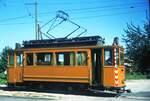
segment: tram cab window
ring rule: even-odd
[[[120,53],[120,65],[123,66],[124,64],[124,55],[121,51]]]
[[[26,56],[26,62],[27,66],[29,66],[33,65],[33,53],[27,53]]]
[[[78,52],[77,55],[77,65],[80,66],[87,66],[87,61],[88,59],[87,52]]]
[[[14,66],[14,54],[10,54],[9,57],[9,66]]]
[[[52,58],[52,53],[38,53],[36,54],[37,58],[36,65],[52,65],[53,63],[53,58],[52,60],[53,56]]]
[[[112,59],[113,61],[112,56],[112,50],[110,49],[105,49],[104,54],[104,61],[105,65],[112,65],[113,64]]]
[[[74,66],[75,64],[75,53],[73,52],[62,52],[60,53],[56,53],[56,64],[60,66],[65,66],[63,65],[70,66]]]
[[[120,49],[116,48],[116,64],[119,65],[119,50]]]
[[[23,54],[22,53],[18,53],[17,56],[17,66],[23,66]]]

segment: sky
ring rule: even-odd
[[[128,22],[130,25],[131,21],[134,25],[137,25],[142,26],[143,24],[146,20],[146,14],[148,17],[149,13],[149,0],[36,0],[38,1],[37,6],[37,12],[38,24],[41,26],[52,19],[56,16],[58,10],[61,10],[65,12],[69,15],[68,19],[80,25],[87,29],[87,32],[81,36],[91,36],[98,35],[104,38],[105,38],[105,44],[107,45],[111,45],[114,37],[119,37],[120,44],[125,45],[122,41],[122,36],[125,35],[124,29],[126,29]],[[7,46],[14,48],[15,47],[15,43],[21,43],[26,40],[34,40],[35,38],[35,0],[0,0],[0,50],[1,50],[6,46]],[[50,32],[50,34],[51,34],[57,38],[60,38],[65,36],[75,29],[76,29],[76,26],[68,22],[63,22],[63,23]],[[51,25],[52,24],[51,22],[45,26],[42,30],[42,32],[46,32]],[[70,38],[73,37],[77,36],[78,34],[82,32],[82,28],[80,30],[70,36]]]

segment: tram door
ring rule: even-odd
[[[14,77],[16,80],[16,82],[22,82],[23,78],[22,80],[23,75],[22,71],[23,73],[23,53],[22,52],[18,52],[17,54],[16,52],[16,60],[14,61],[16,61],[15,65],[16,63],[15,72],[15,77]]]
[[[8,68],[9,66],[7,73],[8,71],[8,82],[11,83],[15,83],[18,82],[16,83],[22,82],[23,78],[22,80],[22,74],[23,60],[23,54],[20,52],[17,53],[11,52],[8,57]]]
[[[101,57],[101,52],[102,54],[101,49],[93,49],[92,52],[92,79],[93,77],[92,81],[93,85],[100,86],[101,84],[101,73],[102,67],[101,62],[102,64]]]

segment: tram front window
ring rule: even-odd
[[[110,49],[105,49],[104,54],[105,55],[104,60],[105,65],[113,65],[112,58],[112,50]]]
[[[119,50],[120,49],[116,48],[116,64],[119,65]]]
[[[120,65],[123,66],[124,64],[124,55],[121,51],[120,56]]]

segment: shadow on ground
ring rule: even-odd
[[[21,87],[10,88],[6,87],[0,87],[0,89],[4,90],[5,91],[21,91],[32,92],[47,93],[61,94],[76,95],[92,96],[95,97],[118,97],[118,94],[111,92],[96,91],[84,90],[80,91],[74,90],[61,90],[63,89],[60,90],[56,89],[58,90],[54,89],[47,89],[49,90],[45,89],[35,89],[29,88],[31,89],[27,88],[29,89]]]

